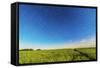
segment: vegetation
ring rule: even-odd
[[[35,50],[26,50],[28,49],[24,50],[19,50],[19,62],[20,64],[35,63],[40,63],[51,62],[55,62],[70,61],[75,61],[90,60],[95,60],[96,58],[96,48],[77,48],[75,49],[57,49],[43,50],[39,49]]]
[[[33,49],[20,49],[20,51],[33,51]]]

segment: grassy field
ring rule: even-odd
[[[75,49],[58,49],[44,50],[39,50],[41,49],[35,50],[31,50],[33,49],[29,50],[25,49],[26,50],[19,50],[19,64],[35,63],[39,63],[50,62],[55,62],[70,61],[75,61],[90,60],[95,60],[96,58],[96,48],[77,48]]]

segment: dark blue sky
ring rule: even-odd
[[[73,7],[75,8],[71,7],[58,7],[44,6],[32,5],[28,5],[20,4],[19,7],[19,42],[24,44],[25,43],[37,44],[41,44],[41,46],[43,46],[42,44],[52,44],[65,43],[71,41],[69,40],[73,41],[77,41],[90,37],[95,37],[96,29],[95,30],[96,22],[96,10],[92,8],[91,9],[89,8],[79,8]]]

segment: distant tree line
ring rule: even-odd
[[[35,49],[20,49],[20,51],[33,51]]]
[[[20,49],[20,51],[33,51],[35,49]],[[40,51],[42,49],[37,49],[35,50]]]

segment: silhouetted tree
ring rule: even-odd
[[[40,51],[42,49],[37,49],[37,51]]]

